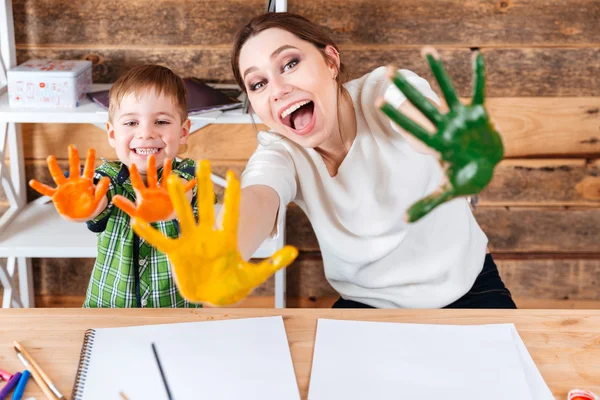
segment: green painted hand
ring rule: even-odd
[[[430,195],[413,204],[407,212],[407,221],[415,222],[441,204],[457,197],[478,194],[488,185],[492,178],[494,169],[503,157],[504,152],[501,137],[492,124],[484,106],[485,90],[485,67],[482,55],[477,52],[474,62],[474,92],[471,104],[466,106],[461,103],[436,51],[430,48],[423,50],[449,107],[449,113],[443,114],[416,89],[408,83],[406,79],[393,68],[388,68],[388,75],[414,106],[436,126],[436,132],[431,133],[387,103],[381,100],[377,106],[395,123],[428,146],[439,152],[442,164],[448,181]]]

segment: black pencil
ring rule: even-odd
[[[167,382],[165,374],[162,367],[156,347],[154,343],[152,343],[152,347],[155,358],[158,365],[161,376],[166,390],[167,394],[169,400],[173,400],[173,398]]]

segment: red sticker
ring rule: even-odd
[[[572,389],[568,394],[568,400],[600,400],[600,397],[589,391],[577,389]]]

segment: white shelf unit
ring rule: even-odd
[[[97,125],[103,129],[107,119],[107,111],[87,98],[75,109],[39,109],[11,108],[8,103],[8,96],[6,84],[6,70],[16,66],[12,4],[11,0],[1,0],[0,17],[0,49],[3,63],[0,67],[0,179],[10,207],[0,218],[0,258],[6,258],[6,265],[0,265],[0,284],[5,288],[1,307],[34,307],[34,297],[31,258],[95,258],[97,238],[84,224],[71,223],[60,217],[47,196],[26,204],[26,189],[21,123],[89,123]],[[192,132],[210,124],[235,124],[252,123],[251,116],[238,110],[190,116],[192,123]],[[258,258],[268,257],[285,244],[285,219],[280,217],[279,235],[263,242],[253,257]],[[280,270],[275,275],[275,308],[285,307],[285,270]],[[276,9],[283,12],[287,9],[286,1],[276,0]],[[95,84],[92,91],[102,90],[111,86],[106,84]],[[213,182],[223,186],[225,181],[220,177],[213,175]],[[5,163],[7,149],[10,159],[10,170]],[[19,287],[17,296],[15,281],[18,276]],[[216,212],[220,210],[220,205],[216,205]],[[254,120],[260,122],[255,115]]]

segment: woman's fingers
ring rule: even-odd
[[[298,255],[298,251],[294,246],[286,245],[270,257],[270,258],[263,261],[256,265],[248,263],[245,267],[253,269],[252,273],[255,277],[254,284],[257,285],[263,282],[280,269],[287,267],[295,260]]]
[[[485,100],[486,77],[485,72],[485,65],[482,54],[480,53],[478,51],[474,57],[473,66],[474,64],[474,83],[472,105],[483,105]]]
[[[443,116],[435,106],[418,90],[409,83],[407,79],[392,66],[388,66],[386,73],[387,76],[395,85],[417,109],[434,124],[437,126],[441,123]]]
[[[207,160],[201,160],[197,168],[197,182],[198,186],[197,191],[197,200],[198,208],[199,226],[207,230],[213,230],[215,218],[214,213],[214,196],[211,178],[211,171],[210,162]]]
[[[174,248],[177,239],[171,239],[165,236],[159,231],[153,228],[145,221],[139,218],[135,217],[131,219],[131,225],[135,233],[160,251],[168,255]]]
[[[401,128],[429,147],[438,150],[440,146],[438,137],[436,135],[429,132],[419,124],[408,117],[401,112],[382,98],[381,98],[376,101],[376,106],[395,123]]]
[[[191,205],[186,198],[184,189],[179,177],[174,175],[170,175],[167,180],[167,187],[171,201],[178,217],[182,234],[189,232],[192,232],[196,225],[195,219]]]
[[[425,47],[422,52],[426,58],[442,92],[450,109],[454,109],[461,105],[452,82],[445,69],[437,51],[431,47]]]
[[[237,180],[234,173],[231,170],[227,172],[226,181],[227,179],[227,188],[225,189],[224,202],[223,230],[231,235],[232,238],[236,239],[239,219],[239,208],[241,192],[239,179]]]

